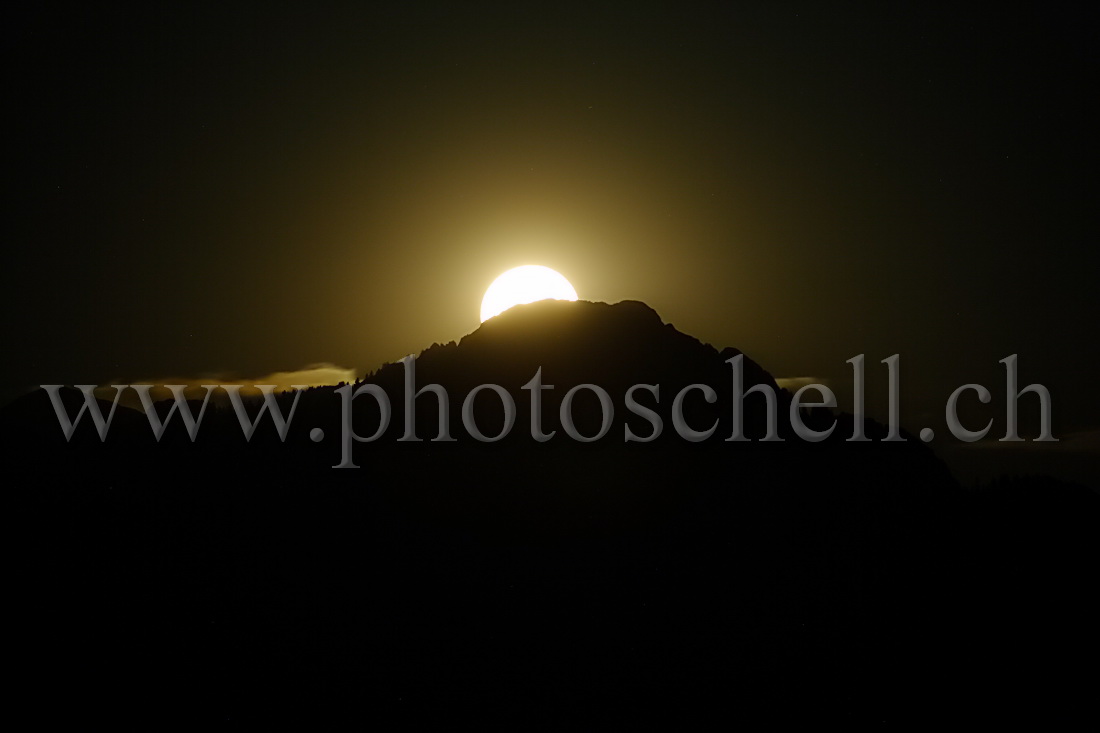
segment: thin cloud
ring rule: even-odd
[[[276,392],[291,390],[295,386],[309,387],[335,385],[341,382],[353,382],[357,377],[355,370],[328,363],[316,363],[297,370],[279,371],[250,378],[241,378],[231,373],[214,373],[196,377],[167,377],[127,381],[123,380],[112,380],[111,384],[151,384],[159,388],[151,390],[155,399],[166,399],[172,396],[163,385],[185,385],[184,395],[188,399],[203,399],[206,391],[201,385],[238,385],[249,387],[256,385],[274,385]],[[142,410],[140,400],[135,390],[124,390],[118,404],[135,409]],[[112,401],[115,396],[115,390],[109,384],[95,389],[96,398]],[[210,399],[217,400],[225,398],[225,393],[215,392]]]
[[[803,387],[811,384],[815,385],[828,386],[828,380],[818,377],[794,377],[790,378],[777,378],[775,381],[778,387],[794,392]]]

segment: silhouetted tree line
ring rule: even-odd
[[[559,716],[594,724],[695,724],[740,714],[872,722],[941,717],[965,711],[981,716],[1069,709],[1093,685],[1086,669],[1096,660],[1098,497],[1089,489],[1031,476],[964,490],[921,441],[850,443],[851,417],[818,408],[804,418],[819,429],[838,418],[833,437],[815,445],[795,438],[785,417],[791,394],[777,389],[782,442],[729,443],[729,349],[721,352],[671,328],[644,304],[543,303],[515,309],[455,343],[432,346],[415,363],[418,386],[439,383],[447,388],[455,442],[435,442],[439,404],[427,393],[416,402],[418,442],[401,442],[403,368],[392,363],[359,380],[383,386],[395,410],[384,438],[354,446],[358,470],[337,470],[340,400],[332,386],[303,391],[285,444],[267,418],[247,444],[231,408],[212,408],[195,443],[177,423],[156,444],[143,415],[120,408],[106,443],[86,424],[65,444],[45,396],[32,394],[0,412],[0,437],[9,448],[6,488],[19,504],[18,563],[29,580],[12,601],[26,612],[17,632],[37,640],[21,674],[40,676],[71,710],[137,719],[146,705],[204,720],[283,720],[298,700],[329,710],[348,706],[379,722],[494,714],[518,728],[553,726]],[[560,398],[573,384],[598,383],[615,399],[613,432],[596,443],[530,439],[526,383],[543,368],[545,431],[557,429]],[[478,443],[462,433],[457,417],[469,389],[486,382],[502,385],[517,399],[516,428],[500,443]],[[633,384],[660,384],[660,401],[647,402],[665,421],[665,435],[652,443],[624,443],[623,424],[647,435],[649,424],[623,409],[624,391]],[[707,382],[719,392],[713,406],[696,394],[684,404],[687,421],[700,429],[719,419],[714,439],[692,444],[671,433],[670,403],[680,387]],[[757,439],[767,430],[763,399],[753,394],[746,401],[746,432]],[[577,428],[590,435],[600,428],[599,402],[577,397]],[[378,416],[372,400],[357,399],[352,413],[360,434],[372,433]],[[500,402],[478,398],[476,419],[487,434],[499,428]],[[761,367],[746,359],[745,386],[775,382]],[[883,438],[885,427],[867,423],[869,437]],[[317,426],[327,437],[316,444],[307,436]],[[294,394],[277,397],[286,415]],[[64,393],[72,415],[80,396]]]

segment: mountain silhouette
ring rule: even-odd
[[[390,363],[350,387],[380,386],[393,409],[390,424],[377,440],[352,445],[356,469],[333,469],[341,460],[341,394],[336,386],[303,391],[284,442],[267,415],[247,442],[232,408],[213,401],[193,442],[176,414],[158,443],[143,414],[119,406],[105,442],[86,416],[67,442],[42,389],[0,410],[10,487],[20,508],[28,626],[39,643],[27,663],[32,674],[53,674],[53,690],[86,710],[107,709],[117,691],[139,701],[171,701],[196,720],[282,718],[296,699],[320,695],[328,706],[360,708],[379,720],[448,719],[464,709],[490,710],[518,727],[552,727],[556,719],[624,724],[707,720],[736,708],[781,718],[842,716],[856,722],[935,717],[957,708],[980,711],[1008,698],[1039,711],[1085,684],[1072,663],[1095,652],[1098,497],[1085,489],[1044,479],[1017,480],[965,491],[921,441],[881,442],[886,428],[868,420],[869,443],[850,442],[852,417],[819,409],[805,415],[808,426],[838,425],[830,438],[814,444],[794,436],[788,415],[791,398],[764,369],[734,348],[719,350],[676,330],[644,303],[543,302],[514,307],[460,340],[424,350],[415,360],[416,386],[437,384],[446,389],[451,442],[437,441],[440,407],[433,392],[416,399],[416,441],[403,441],[405,364]],[[514,398],[517,418],[507,438],[482,443],[467,433],[461,418],[465,396],[482,383],[498,385]],[[606,389],[615,412],[606,436],[591,443],[565,435],[559,411],[565,393],[585,383]],[[763,384],[776,392],[779,441],[762,441],[769,427],[763,396],[745,397],[745,442],[732,442],[732,358],[742,355],[744,389]],[[684,400],[684,418],[697,431],[718,424],[711,439],[689,442],[672,429],[674,397],[693,383],[713,388],[713,404],[695,389]],[[601,430],[604,412],[591,389],[581,389],[571,405],[576,429],[589,438]],[[626,443],[625,429],[647,437],[652,423],[627,409],[625,394],[637,384],[660,386],[635,396],[664,422],[660,439]],[[504,425],[500,396],[483,389],[471,411],[480,432],[494,436]],[[380,424],[377,402],[366,393],[351,402],[355,430],[366,437]],[[522,388],[541,369],[542,431],[557,433],[544,443],[531,438],[530,391]],[[59,392],[71,417],[84,401],[79,391]],[[278,397],[285,416],[296,396]]]

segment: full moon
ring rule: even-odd
[[[575,290],[566,278],[552,269],[542,266],[528,265],[514,268],[503,273],[488,288],[483,298],[480,315],[481,323],[516,305],[529,303],[546,299],[576,301],[578,296]]]

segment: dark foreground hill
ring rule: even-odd
[[[543,303],[515,308],[455,344],[433,346],[416,359],[416,382],[447,389],[451,442],[438,442],[438,405],[432,393],[417,399],[416,442],[404,442],[403,364],[389,364],[365,381],[386,391],[392,410],[388,432],[351,448],[356,469],[331,467],[341,462],[341,398],[335,387],[303,392],[284,442],[267,416],[250,442],[224,399],[210,406],[194,443],[175,416],[158,444],[144,415],[119,406],[106,441],[101,443],[86,415],[68,443],[42,390],[3,410],[6,486],[16,507],[19,624],[14,624],[28,695],[43,715],[90,721],[279,720],[297,712],[319,719],[349,714],[365,722],[490,721],[516,728],[674,723],[754,717],[900,721],[964,711],[982,718],[1063,712],[1087,702],[1096,655],[1097,498],[1085,489],[1037,479],[964,492],[920,441],[883,443],[883,426],[867,424],[868,443],[850,443],[851,419],[841,415],[830,439],[810,444],[791,432],[788,393],[777,389],[778,442],[762,442],[768,424],[761,395],[749,396],[744,419],[748,442],[732,443],[732,349],[717,350],[673,329],[643,304]],[[615,411],[605,437],[587,444],[568,437],[558,415],[562,396],[578,383],[604,387]],[[474,440],[462,421],[464,397],[480,384],[498,384],[517,403],[513,431],[499,443]],[[690,384],[707,384],[716,394],[712,404],[696,389],[683,400],[686,421],[699,432],[718,422],[711,438],[691,443],[672,428],[672,398]],[[653,424],[627,409],[624,395],[635,384],[660,385],[634,396],[661,417],[664,432],[653,442],[624,442],[625,429],[648,437]],[[582,389],[572,405],[576,428],[584,437],[599,434],[603,415],[594,392]],[[503,428],[501,397],[484,389],[473,405],[475,424],[487,436]],[[558,432],[545,443],[532,438],[529,382],[540,368],[544,385],[541,430]],[[381,420],[375,398],[364,393],[351,404],[357,434],[372,435]],[[744,358],[744,386],[777,386],[763,368]],[[84,398],[65,389],[59,395],[73,417]],[[819,409],[804,420],[823,430],[834,416]]]

